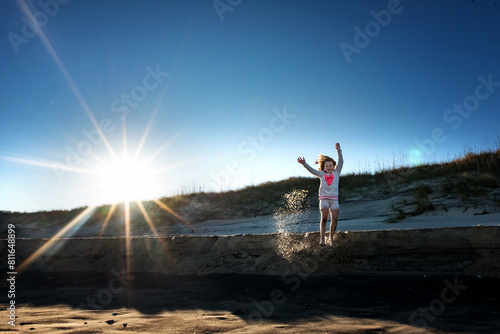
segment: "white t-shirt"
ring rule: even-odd
[[[338,162],[333,172],[332,173],[328,173],[313,168],[306,163],[304,163],[304,167],[312,174],[320,178],[320,182],[319,195],[320,199],[338,199],[339,189],[339,179],[341,171],[343,165],[343,161],[342,150],[338,150]]]

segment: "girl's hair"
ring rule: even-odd
[[[319,169],[320,171],[324,171],[324,168],[325,162],[330,161],[333,163],[334,169],[336,165],[336,161],[332,158],[328,156],[325,156],[321,154],[318,155],[320,156],[316,159],[315,164],[319,164],[318,170]]]

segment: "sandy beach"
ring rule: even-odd
[[[20,273],[15,280],[15,326],[8,325],[9,318],[4,316],[0,328],[3,332],[59,333],[373,333],[500,333],[500,264],[499,211],[487,201],[464,207],[455,199],[437,195],[431,199],[445,207],[390,223],[391,204],[402,200],[401,194],[367,201],[361,198],[343,203],[336,237],[337,247],[318,247],[318,210],[312,210],[288,214],[212,220],[192,224],[158,225],[158,237],[147,227],[136,225],[133,216],[130,238],[123,237],[123,220],[111,220],[101,236],[102,224],[94,223],[83,225],[58,238]],[[38,215],[12,215],[7,218],[17,228],[16,243],[18,264],[28,258],[49,241],[64,225],[60,219],[46,220],[41,229]],[[8,292],[9,284],[4,278],[1,289]],[[3,301],[0,305],[5,311],[10,305]]]
[[[45,277],[32,273],[19,279],[17,302],[18,322],[16,328],[1,324],[2,331],[12,331],[42,333],[117,333],[126,332],[149,333],[499,333],[500,295],[497,279],[426,273],[378,273],[324,276],[297,275],[291,276],[241,275],[230,274],[216,275],[125,275],[120,281],[111,275],[61,275],[54,277]]]
[[[8,324],[9,318],[5,316],[0,328],[4,332],[69,333],[114,333],[123,332],[158,333],[500,333],[500,311],[498,226],[375,231],[343,233],[338,247],[318,248],[318,233],[296,234],[285,240],[292,252],[284,255],[275,241],[281,238],[280,234],[215,237],[201,236],[167,237],[160,239],[145,237],[131,239],[129,252],[124,238],[88,238],[58,239],[53,246],[57,250],[32,262],[27,270],[15,277],[15,327]],[[33,252],[28,248],[44,244],[48,239],[20,239],[17,244],[24,259]],[[4,279],[1,290],[7,291],[10,285]],[[1,307],[5,310],[10,306],[2,301]]]

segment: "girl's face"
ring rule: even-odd
[[[329,161],[326,161],[324,165],[324,171],[327,173],[331,173],[333,171],[334,167],[333,162]]]

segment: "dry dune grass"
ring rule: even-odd
[[[340,200],[344,202],[365,199],[378,199],[387,198],[403,192],[411,192],[399,203],[394,203],[388,210],[393,211],[395,221],[403,219],[408,215],[415,215],[436,209],[436,205],[430,198],[438,195],[458,197],[466,205],[473,203],[479,198],[486,198],[500,208],[500,197],[490,193],[500,186],[500,147],[476,153],[468,151],[448,162],[433,163],[411,167],[407,166],[380,170],[374,173],[362,172],[342,175]],[[307,199],[301,209],[305,210],[317,207],[317,196],[318,182],[316,178],[308,177],[292,177],[285,180],[265,183],[236,190],[217,193],[197,192],[161,198],[157,200],[169,207],[186,220],[195,224],[211,219],[227,219],[271,215],[283,204],[283,196],[295,190],[307,192]],[[86,208],[76,208],[72,210],[61,210],[26,213],[0,211],[0,220],[18,222],[35,227],[55,225],[68,221],[82,212]],[[152,220],[161,221],[165,224],[172,225],[180,223],[179,218],[166,211],[155,201],[144,201],[143,205]],[[87,221],[86,225],[100,224],[104,221],[112,206],[104,205],[95,210],[94,214]],[[136,226],[148,226],[136,203],[131,203],[131,216],[136,220]],[[124,211],[119,208],[124,204],[119,204],[114,219],[124,219],[116,214]],[[417,206],[409,212],[407,206]]]

